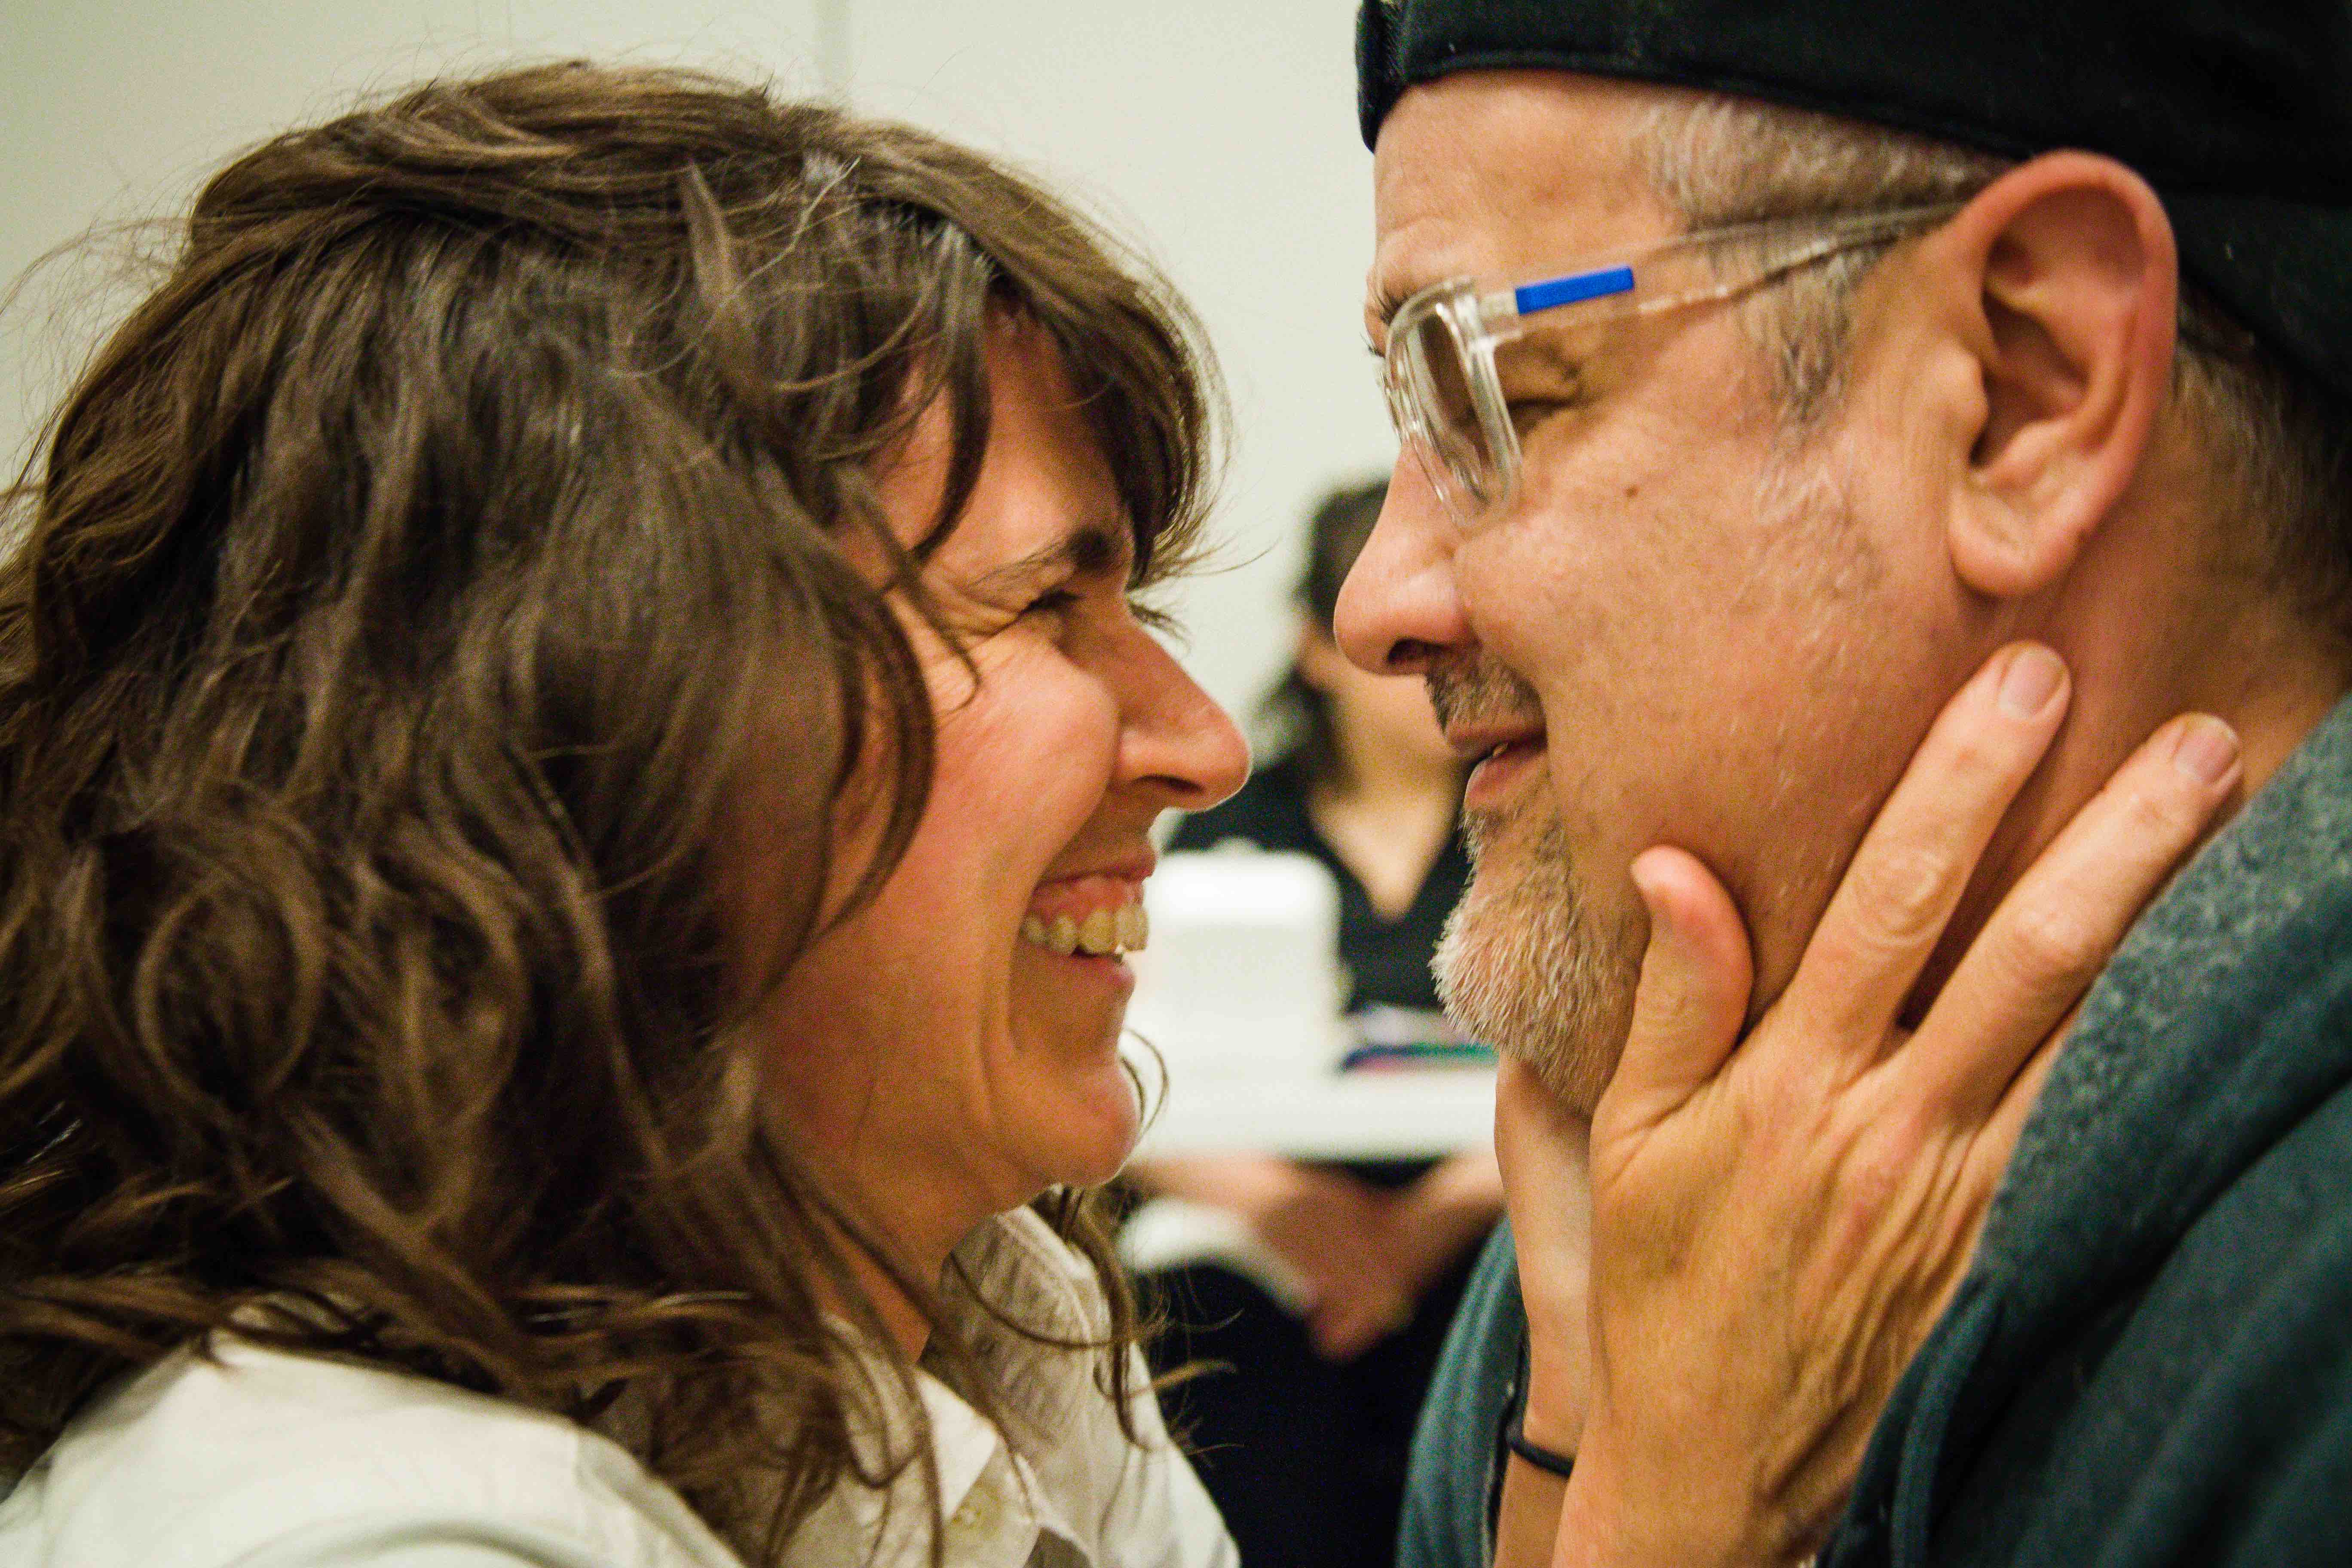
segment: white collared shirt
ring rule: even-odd
[[[271,1351],[224,1338],[214,1362],[179,1352],[93,1403],[0,1506],[0,1568],[741,1568],[740,1563],[680,1500],[614,1442],[557,1417],[384,1368]],[[958,1568],[1234,1568],[1235,1551],[1195,1474],[1167,1437],[1153,1397],[1140,1393],[1134,1412],[1143,1447],[1128,1443],[1094,1375],[1099,1354],[1054,1350],[1013,1334],[953,1290],[948,1300],[1005,1405],[1011,1442],[935,1375],[919,1371],[916,1383],[933,1426],[950,1562]],[[957,1255],[982,1294],[1024,1323],[1071,1338],[1098,1332],[1108,1315],[1088,1265],[1025,1209],[982,1226]],[[929,1510],[917,1467],[908,1468],[887,1499],[852,1485],[837,1490],[795,1534],[786,1561],[831,1568],[928,1568]]]
[[[939,1378],[919,1373],[919,1386],[932,1428],[946,1527],[946,1562],[962,1568],[1233,1568],[1238,1554],[1202,1484],[1166,1431],[1139,1353],[1130,1363],[1134,1423],[1142,1446],[1128,1442],[1097,1379],[1100,1354],[1045,1347],[1002,1327],[961,1289],[951,1269],[943,1305],[969,1339],[1013,1432],[1011,1441]],[[1003,1216],[965,1241],[956,1256],[978,1293],[1028,1327],[1069,1341],[1097,1339],[1108,1328],[1108,1310],[1089,1264],[1025,1208]],[[886,1498],[861,1489],[840,1489],[794,1536],[794,1562],[861,1564],[866,1546],[879,1542],[875,1568],[928,1568],[928,1513],[921,1476],[910,1466]]]

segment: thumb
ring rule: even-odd
[[[1617,1129],[1647,1129],[1674,1113],[1719,1074],[1737,1045],[1753,978],[1746,928],[1727,893],[1702,863],[1683,850],[1659,846],[1636,858],[1630,870],[1650,916],[1650,937],[1643,963],[1628,1038],[1601,1110]]]

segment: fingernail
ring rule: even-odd
[[[2189,778],[2207,787],[2220,783],[2236,763],[2240,753],[2239,735],[2225,722],[2210,716],[2196,715],[2183,723],[2171,756],[2175,767]]]
[[[1665,902],[1654,891],[1651,877],[1644,868],[1645,856],[1637,857],[1630,868],[1630,876],[1651,920],[1654,928],[1662,927],[1671,931],[1673,924],[1671,913]]]
[[[1999,696],[2003,712],[2017,718],[2030,718],[2041,713],[2056,692],[2064,676],[2064,665],[2049,648],[2031,644],[2021,647],[2012,658],[2002,678]]]

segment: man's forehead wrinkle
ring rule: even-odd
[[[1447,278],[1468,275],[1492,281],[1528,279],[1553,268],[1672,234],[1677,226],[1641,174],[1633,139],[1650,115],[1641,89],[1558,72],[1463,72],[1407,91],[1383,129],[1375,167],[1376,257],[1368,288],[1368,315]]]
[[[1482,259],[1475,251],[1475,237],[1492,228],[1491,195],[1470,161],[1449,157],[1425,157],[1411,145],[1392,152],[1385,139],[1375,166],[1375,252],[1367,282],[1368,316],[1384,325],[1393,308],[1423,288],[1454,276],[1479,270]]]
[[[1402,302],[1423,289],[1453,277],[1484,270],[1473,235],[1443,215],[1433,213],[1418,216],[1404,225],[1382,233],[1367,281],[1367,320],[1382,330]]]

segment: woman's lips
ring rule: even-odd
[[[1465,785],[1464,804],[1466,810],[1490,810],[1503,804],[1544,762],[1547,752],[1545,733],[1538,732],[1501,743],[1481,759],[1471,773]]]

